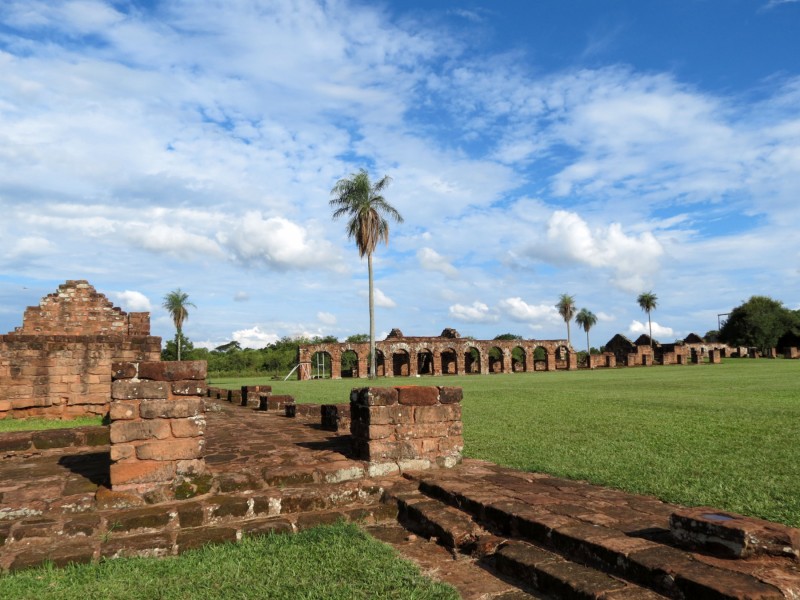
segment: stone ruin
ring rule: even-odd
[[[68,419],[83,415],[104,415],[109,411],[112,363],[126,361],[160,361],[161,338],[151,336],[149,312],[127,313],[116,307],[85,280],[70,280],[58,287],[57,292],[45,296],[38,306],[28,307],[24,314],[22,326],[0,337],[0,419],[7,417],[19,418],[40,417]]]
[[[406,336],[396,327],[387,336],[385,340],[376,342],[376,369],[378,377],[404,377],[502,373],[545,371],[561,369],[573,370],[578,368],[577,355],[566,340],[477,340],[461,337],[455,329],[445,328],[439,336],[421,337]],[[330,365],[330,378],[337,379],[344,377],[364,378],[368,376],[369,342],[352,343],[346,342],[301,345],[298,354],[298,379],[303,380],[319,377],[319,364]],[[342,361],[348,353],[355,365],[351,370],[342,369]],[[537,350],[544,355],[544,359],[534,360]]]

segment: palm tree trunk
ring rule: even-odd
[[[589,333],[587,329],[586,333],[587,341],[587,365],[590,369],[594,367],[592,365],[591,354],[591,349],[589,339]]]
[[[653,347],[652,329],[652,325],[651,320],[650,311],[647,312],[648,316],[649,332],[651,351]]]
[[[566,321],[568,333],[568,344],[571,350],[571,345],[570,328],[569,321]]]
[[[370,366],[369,379],[376,379],[376,362],[374,308],[374,294],[373,277],[372,254],[368,252],[368,270],[369,292],[369,325],[370,347]]]
[[[179,327],[177,330],[177,360],[181,362],[181,330]]]

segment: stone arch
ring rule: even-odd
[[[503,359],[504,355],[503,349],[497,346],[491,346],[487,351],[489,373],[504,373],[504,363]]]
[[[468,346],[466,349],[464,354],[465,374],[481,374],[481,363],[482,359],[480,350],[475,346]]]
[[[569,361],[570,348],[566,345],[560,343],[555,350],[555,365],[556,369],[567,369],[569,365],[568,361]]]
[[[349,348],[341,352],[341,378],[355,378],[359,377],[359,357],[355,350]]]
[[[427,348],[422,348],[417,353],[417,375],[434,375],[434,359],[433,352]]]
[[[547,351],[544,346],[538,345],[533,348],[531,353],[533,362],[533,366],[535,371],[545,371],[547,368]]]
[[[410,355],[408,351],[402,348],[396,348],[392,354],[392,371],[394,376],[410,376]]]
[[[512,372],[527,372],[527,355],[524,348],[521,346],[514,346],[511,351]]]
[[[327,379],[332,377],[332,358],[329,352],[322,350],[318,350],[311,355],[311,379]]]
[[[456,350],[451,347],[441,350],[441,371],[443,375],[450,374],[458,374],[458,355]]]
[[[382,350],[376,349],[376,377],[384,377],[386,374],[385,356]],[[367,369],[369,370],[370,361],[368,359],[367,364]]]

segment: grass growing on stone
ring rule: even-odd
[[[0,598],[47,600],[85,600],[89,598],[112,598],[116,600],[229,599],[364,599],[368,598],[457,600],[458,595],[450,586],[424,578],[412,563],[399,559],[393,549],[369,537],[352,524],[339,523],[331,526],[318,527],[298,534],[247,538],[238,544],[213,545],[168,559],[117,559],[90,565],[73,565],[63,569],[48,567],[0,576]]]
[[[91,417],[79,417],[72,420],[56,420],[39,418],[25,419],[14,419],[8,418],[0,420],[0,433],[7,432],[57,429],[101,425],[103,421],[102,416],[93,416]]]
[[[800,361],[729,359],[722,364],[503,375],[379,379],[378,385],[452,385],[464,388],[465,455],[524,470],[544,472],[659,497],[665,500],[687,505],[708,505],[800,527]],[[367,385],[367,380],[269,382],[275,394],[292,394],[299,402],[346,403],[351,388]],[[256,382],[241,380],[237,385]]]

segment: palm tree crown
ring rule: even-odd
[[[334,220],[347,216],[346,230],[349,238],[355,240],[361,257],[366,256],[368,261],[370,329],[370,378],[376,377],[376,366],[372,254],[381,240],[388,245],[389,235],[389,225],[386,216],[401,224],[403,219],[399,212],[380,194],[391,183],[391,177],[385,176],[373,185],[366,170],[362,169],[357,173],[351,174],[349,178],[340,179],[331,190],[332,198],[329,203],[335,209],[332,215]]]
[[[170,315],[176,328],[177,354],[178,361],[181,361],[181,342],[182,324],[188,317],[188,306],[196,307],[188,300],[189,296],[179,288],[164,296],[163,304],[162,305]]]
[[[573,317],[576,309],[574,296],[569,295],[565,293],[560,296],[558,301],[555,306],[567,325],[568,341],[571,347],[570,328],[569,324]]]
[[[587,363],[591,369],[592,364],[591,359],[591,347],[589,341],[589,331],[597,323],[597,316],[586,308],[582,308],[575,318],[575,321],[583,328],[586,333],[587,339]]]
[[[643,292],[638,296],[637,301],[641,309],[647,313],[649,328],[650,346],[653,346],[652,328],[651,317],[651,311],[657,309],[658,296],[651,291],[647,292]]]

